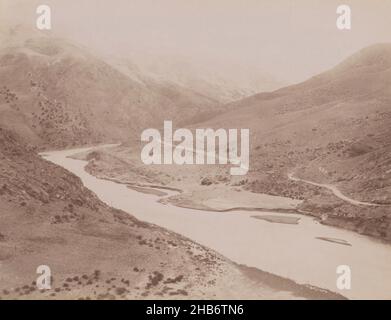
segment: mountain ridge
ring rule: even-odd
[[[0,111],[2,115],[0,122],[3,126],[9,125],[9,119],[25,118],[23,122],[14,122],[14,129],[24,133],[27,127],[29,134],[25,136],[36,143],[59,147],[70,145],[80,145],[108,141],[123,141],[137,138],[144,127],[159,126],[167,117],[184,124],[194,118],[200,119],[217,111],[217,102],[188,89],[143,78],[143,82],[136,81],[100,58],[93,55],[86,50],[64,40],[50,37],[35,37],[21,40],[0,49],[0,79],[3,85],[0,97]]]

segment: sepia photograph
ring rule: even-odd
[[[151,301],[141,312],[150,317],[165,315],[173,319],[188,315],[245,315],[247,300],[391,300],[391,0],[245,0],[0,0],[0,300],[102,300]],[[183,308],[174,301],[205,301]],[[231,301],[216,306],[213,301]]]

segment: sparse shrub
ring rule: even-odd
[[[213,182],[210,178],[206,177],[201,180],[201,185],[208,186],[213,184]]]

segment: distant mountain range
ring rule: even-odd
[[[168,81],[184,87],[191,88],[197,92],[212,98],[222,103],[227,103],[245,98],[260,92],[273,91],[288,84],[284,81],[276,78],[264,70],[259,66],[249,66],[245,64],[236,62],[219,61],[199,58],[200,61],[195,61],[189,57],[184,56],[166,55],[153,56],[152,54],[133,54],[132,59],[144,73],[160,81]]]

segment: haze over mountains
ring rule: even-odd
[[[214,99],[222,103],[228,103],[233,101],[242,99],[260,92],[272,91],[282,87],[288,83],[278,79],[264,70],[259,66],[249,66],[235,62],[223,62],[217,59],[204,59],[200,61],[194,61],[190,58],[185,56],[165,55],[142,54],[136,52],[131,55],[134,62],[147,74],[162,81],[169,81],[181,86],[187,87]]]
[[[298,285],[291,281],[263,273],[255,288],[252,278],[258,275],[258,270],[251,271],[251,277],[247,276],[245,270],[213,252],[169,231],[137,220],[128,214],[107,206],[81,184],[80,179],[65,170],[42,159],[37,153],[37,147],[41,149],[55,148],[117,140],[137,139],[140,128],[158,125],[167,117],[176,120],[178,124],[202,119],[202,114],[218,111],[216,101],[179,85],[150,78],[138,72],[130,73],[119,66],[107,63],[91,54],[85,49],[63,40],[49,38],[44,35],[20,37],[17,30],[12,30],[10,37],[3,37],[0,53],[0,259],[2,270],[0,282],[0,299],[139,299],[172,297],[213,298],[312,297],[335,297],[335,295]],[[36,268],[44,263],[50,266],[52,273],[52,291],[39,291],[36,286]]]
[[[2,86],[0,93],[1,113],[1,122],[5,127],[12,124],[12,128],[35,143],[43,143],[55,146],[62,146],[66,144],[83,144],[91,142],[135,139],[133,135],[137,134],[142,128],[161,125],[164,118],[173,119],[179,124],[200,119],[204,116],[217,111],[217,101],[190,89],[167,81],[159,81],[135,72],[129,72],[96,57],[83,48],[61,39],[51,38],[42,34],[27,36],[16,28],[7,35],[13,40],[1,42],[0,59],[1,64],[0,75]]]

